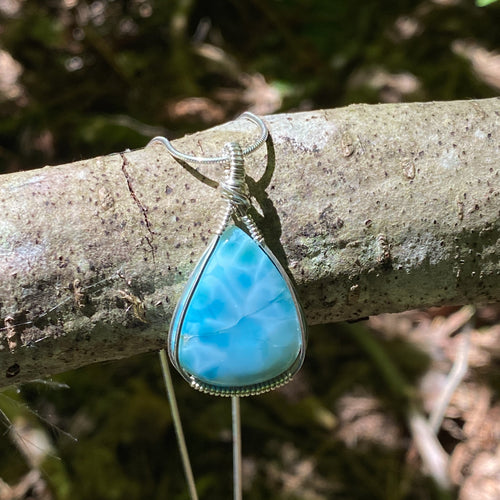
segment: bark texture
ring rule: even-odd
[[[355,105],[340,109],[270,116],[265,119],[271,132],[268,143],[245,160],[255,209],[253,214],[268,244],[294,278],[310,325],[429,306],[500,300],[500,98],[487,100],[383,105]],[[214,182],[222,177],[222,167],[214,165],[192,169],[174,160],[160,144],[140,150],[0,177],[0,385],[6,385],[55,373],[99,361],[121,358],[164,346],[171,315],[187,278],[218,224],[218,216],[223,205]],[[254,125],[244,119],[180,139],[175,146],[194,155],[218,155],[225,142],[239,140],[245,148],[258,135]]]

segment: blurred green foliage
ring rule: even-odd
[[[476,0],[476,5],[480,7],[484,7],[489,5],[497,1],[498,0]]]
[[[73,0],[31,0],[12,4],[0,0],[0,107],[0,173],[70,161],[142,146],[156,133],[178,136],[230,119],[247,108],[263,113],[341,106],[356,102],[466,99],[496,96],[499,88],[472,71],[474,48],[490,53],[500,47],[500,4],[481,9],[471,0],[426,1],[264,0],[99,0],[92,2]],[[360,324],[316,328],[312,330],[306,365],[293,383],[278,392],[242,401],[246,488],[245,499],[416,499],[441,498],[421,472],[404,465],[408,436],[403,433],[394,447],[380,442],[360,442],[350,448],[335,436],[339,399],[354,388],[377,396],[382,409],[401,427],[408,389],[425,369],[427,358],[406,343],[377,340],[404,382],[400,392],[384,380],[384,373],[364,348],[365,326]],[[41,417],[32,420],[52,437],[57,458],[49,457],[42,467],[56,499],[186,499],[187,495],[157,358],[150,354],[134,359],[89,367],[56,377],[70,388],[39,382],[0,395],[0,405],[10,419],[35,417],[23,405],[23,401]],[[201,498],[231,498],[230,412],[227,400],[197,394],[176,377],[178,396]],[[14,483],[29,467],[7,437],[0,440],[0,477]],[[63,429],[79,439],[76,443],[53,426]]]
[[[499,46],[499,4],[480,10],[472,0],[427,1],[422,3],[403,0],[391,3],[369,0],[361,4],[336,0],[213,0],[209,2],[190,0],[99,0],[92,2],[72,0],[32,0],[18,3],[0,2],[0,48],[21,65],[16,97],[8,98],[0,79],[0,172],[64,162],[141,146],[156,132],[177,136],[231,118],[248,107],[276,111],[340,106],[356,102],[377,102],[387,100],[438,100],[489,97],[498,92],[471,73],[471,62],[452,48],[460,40],[473,41],[489,50]],[[267,86],[256,87],[244,75],[263,75]],[[266,94],[275,92],[277,103],[266,105]],[[196,106],[185,100],[195,97],[205,99]],[[10,70],[3,64],[0,73]]]

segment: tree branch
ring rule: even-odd
[[[500,140],[500,98],[477,101],[349,106],[341,109],[271,116],[266,119],[272,135],[266,146],[247,158],[247,172],[256,210],[254,215],[270,247],[295,278],[309,323],[315,324],[436,305],[500,300]],[[221,179],[221,167],[183,168],[158,144],[140,150],[0,177],[0,385],[15,383],[104,360],[127,357],[142,352],[163,347],[174,306],[193,267],[217,226],[220,198],[209,179]],[[181,139],[175,145],[183,151],[199,155],[218,154],[225,142],[239,140],[244,146],[255,138],[255,128],[246,120],[237,121]]]

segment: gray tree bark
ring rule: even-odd
[[[270,141],[246,160],[255,218],[267,242],[294,279],[310,325],[431,306],[500,300],[500,98],[485,100],[411,104],[355,105],[340,109],[269,116]],[[190,170],[173,159],[162,145],[155,144],[138,151],[115,154],[65,165],[1,176],[0,182],[0,385],[8,385],[96,362],[126,357],[163,347],[174,306],[192,269],[216,229],[222,203],[213,181],[222,177],[222,167],[213,165]],[[176,141],[178,149],[196,155],[218,155],[225,142],[239,140],[245,148],[257,135],[254,125],[246,120],[239,120]]]

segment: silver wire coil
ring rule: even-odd
[[[239,144],[235,142],[227,143],[225,148],[228,152],[229,163],[227,177],[220,184],[222,196],[238,214],[243,215],[247,211],[250,206],[250,201],[246,186],[243,152]]]

